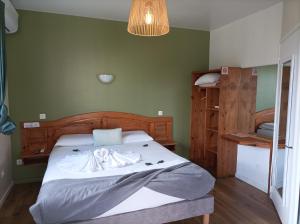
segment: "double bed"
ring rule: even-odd
[[[130,114],[114,112],[97,112],[88,114],[72,116],[55,121],[42,122],[36,127],[28,127],[30,122],[22,123],[23,154],[26,159],[30,158],[30,153],[36,157],[49,155],[48,165],[37,202],[30,209],[31,213],[37,223],[76,223],[85,224],[120,223],[124,224],[145,223],[165,223],[203,215],[204,224],[209,223],[209,216],[214,210],[214,199],[210,193],[215,181],[207,171],[170,151],[161,144],[172,141],[172,118],[168,117],[153,118]],[[108,150],[120,153],[139,153],[142,159],[137,163],[119,168],[106,169],[93,172],[80,172],[75,168],[80,166],[94,148],[93,144],[75,144],[62,145],[56,144],[63,135],[90,134],[95,129],[109,129],[111,128],[120,128],[124,131],[138,130],[149,134],[154,140],[139,141],[116,145],[107,146]],[[99,186],[107,183],[113,186],[108,188]]]

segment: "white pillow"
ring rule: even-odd
[[[94,143],[92,134],[72,134],[68,135],[64,135],[60,136],[60,137],[57,141],[55,145],[56,146],[76,146],[87,145],[91,145]]]
[[[200,86],[202,85],[216,83],[220,78],[220,74],[218,73],[210,73],[206,74],[200,77],[196,80],[195,85],[200,85]]]
[[[151,141],[154,139],[145,132],[143,131],[126,131],[122,133],[122,136],[123,144],[134,143],[140,142]]]
[[[93,134],[94,144],[96,147],[102,146],[117,145],[123,144],[122,143],[122,130],[121,128],[118,128],[114,129],[97,129],[93,130]]]

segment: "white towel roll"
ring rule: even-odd
[[[100,162],[107,162],[109,159],[110,154],[110,150],[105,148],[102,148],[94,150],[94,154],[96,158],[100,160]]]
[[[79,170],[82,172],[95,172],[103,169],[102,165],[97,160],[94,154],[95,153],[90,152],[87,160],[83,167]]]
[[[131,152],[122,154],[118,152],[114,151],[105,148],[102,148],[94,150],[94,155],[97,161],[103,165],[103,167],[108,168],[118,168],[130,165],[137,163],[141,160],[141,155],[138,153],[133,153]]]

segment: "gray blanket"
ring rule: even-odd
[[[193,200],[201,198],[210,192],[214,186],[215,180],[207,171],[192,163],[188,162],[164,169],[159,169],[135,173],[123,176],[103,177],[98,178],[82,179],[59,180],[51,181],[42,185],[37,201],[34,205],[30,207],[30,211],[36,223],[41,224],[54,224],[63,223],[86,220],[99,216],[125,200],[144,186],[161,193],[188,200]]]

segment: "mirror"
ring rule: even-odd
[[[287,150],[285,150],[285,145],[287,125],[288,110],[289,94],[290,87],[291,71],[291,61],[288,61],[282,65],[282,75],[280,103],[280,115],[279,120],[278,139],[276,159],[276,181],[275,186],[277,190],[281,197],[283,196],[284,180],[284,176],[285,158]]]

